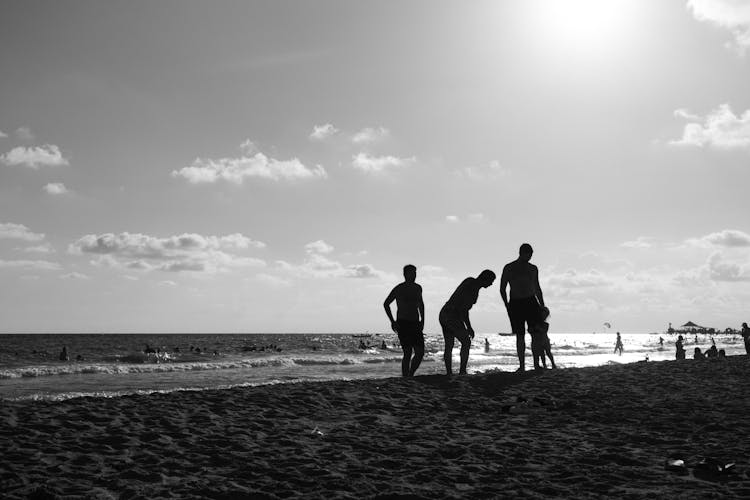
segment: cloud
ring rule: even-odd
[[[61,268],[60,264],[44,260],[4,260],[0,259],[0,269],[15,269],[34,270],[47,271],[60,270]]]
[[[24,166],[30,168],[36,169],[41,166],[52,167],[69,165],[69,161],[63,157],[61,152],[58,146],[50,144],[33,147],[17,147],[0,156],[0,162],[4,163],[9,166]]]
[[[352,142],[359,145],[377,142],[385,139],[390,136],[390,132],[387,128],[380,126],[382,127],[372,128],[370,127],[364,128],[352,136]]]
[[[708,22],[729,30],[734,38],[733,42],[728,42],[726,46],[742,55],[750,46],[750,4],[745,0],[688,0],[687,6],[691,11],[696,20]]]
[[[34,233],[23,224],[7,223],[0,223],[0,239],[18,239],[26,241],[40,241],[44,239],[45,235],[41,233]]]
[[[247,139],[240,144],[240,150],[243,154],[248,155],[252,155],[259,152],[259,150],[255,143],[250,140],[251,139]]]
[[[456,176],[460,178],[476,181],[488,180],[492,180],[509,175],[511,171],[506,167],[502,166],[499,161],[494,160],[484,165],[464,167],[455,171]]]
[[[412,164],[417,160],[413,157],[409,158],[400,158],[392,156],[385,156],[375,157],[371,156],[366,153],[359,153],[352,158],[352,166],[362,171],[378,173],[390,168],[399,168],[408,166]]]
[[[55,195],[60,195],[68,193],[68,189],[66,187],[63,183],[47,183],[43,188],[48,194]]]
[[[627,248],[651,248],[653,245],[653,241],[656,239],[652,237],[639,236],[636,240],[627,241],[622,243],[621,246]]]
[[[206,236],[190,233],[162,238],[141,234],[133,234],[125,232],[116,235],[112,233],[85,235],[69,246],[69,252],[75,254],[91,254],[97,256],[91,263],[98,266],[118,267],[144,271],[159,270],[169,272],[191,271],[196,272],[219,272],[234,267],[257,267],[266,265],[263,260],[238,255],[234,252],[255,248],[264,248],[264,243],[252,240],[241,234],[237,233],[221,237],[213,236]]]
[[[360,264],[346,265],[326,255],[333,251],[333,247],[320,240],[304,246],[307,258],[301,264],[297,265],[282,261],[277,261],[276,265],[281,270],[302,278],[381,278],[390,276],[368,264]]]
[[[453,224],[462,223],[464,220],[469,223],[480,223],[488,221],[488,219],[485,214],[481,213],[471,213],[466,216],[465,219],[455,215],[447,215],[445,218],[446,222]]]
[[[328,244],[322,240],[317,240],[317,241],[309,243],[305,245],[305,249],[307,253],[315,253],[326,254],[331,253],[334,249],[334,247]]]
[[[687,109],[683,108],[677,108],[673,113],[675,117],[695,121],[700,121],[701,117],[688,111]]]
[[[172,287],[177,287],[177,283],[171,280],[163,280],[165,281],[160,281],[157,283],[159,286]]]
[[[329,123],[321,125],[314,125],[313,130],[309,136],[310,140],[318,141],[322,141],[338,133],[340,131],[335,126]]]
[[[572,269],[570,269],[562,273],[551,275],[547,280],[550,285],[566,288],[580,288],[603,287],[612,285],[613,281],[594,268],[584,273],[580,273]]]
[[[29,127],[19,127],[15,132],[16,137],[20,140],[25,141],[33,141],[35,138],[34,134],[31,131]]]
[[[726,229],[721,231],[712,233],[698,238],[691,238],[686,241],[686,245],[706,248],[711,246],[726,247],[750,247],[750,235],[740,230]]]
[[[40,245],[24,248],[23,251],[29,253],[33,253],[48,254],[55,253],[55,249],[48,243],[45,243]]]
[[[682,137],[677,140],[670,141],[670,144],[680,146],[694,146],[701,147],[708,146],[720,149],[745,149],[750,148],[750,110],[746,110],[742,115],[736,117],[728,104],[722,104],[703,119],[703,123],[689,123],[685,126]],[[700,122],[700,117],[687,119]]]
[[[7,138],[8,136],[7,134],[0,130],[0,138]]]
[[[255,145],[249,141],[244,141],[241,146],[244,154],[238,158],[205,159],[197,158],[191,166],[176,170],[170,174],[174,177],[181,177],[193,184],[206,183],[214,183],[221,180],[240,185],[248,178],[254,178],[269,179],[275,181],[285,181],[326,178],[328,174],[323,167],[319,165],[309,168],[304,165],[296,158],[284,161],[269,158],[260,152],[256,152]]]
[[[69,280],[67,279],[74,280],[89,280],[90,278],[88,275],[74,271],[74,272],[69,273],[61,275],[59,278]]]
[[[750,281],[750,269],[746,263],[731,262],[727,262],[724,257],[720,252],[716,252],[709,257],[707,264],[710,278],[714,281],[737,282],[743,282]]]

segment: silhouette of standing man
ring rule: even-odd
[[[500,293],[509,316],[512,332],[516,335],[517,343],[517,353],[520,366],[518,371],[525,371],[525,336],[526,324],[530,327],[542,322],[541,308],[544,307],[544,301],[538,278],[538,268],[529,262],[533,254],[533,250],[530,244],[525,243],[520,246],[518,259],[505,265],[502,272],[500,284]],[[510,302],[506,293],[506,288],[510,284]]]
[[[469,319],[469,311],[476,302],[480,288],[486,288],[492,285],[496,277],[495,273],[490,270],[483,270],[477,278],[468,277],[461,283],[440,311],[439,318],[445,341],[444,360],[447,374],[452,376],[452,354],[455,338],[461,342],[460,361],[460,369],[459,374],[466,374],[471,341],[475,335]]]
[[[387,315],[390,320],[393,331],[397,333],[403,350],[402,373],[404,377],[413,376],[422,361],[424,354],[424,305],[421,286],[415,282],[416,278],[416,267],[412,265],[406,265],[403,269],[405,281],[395,286],[383,303]],[[390,305],[395,299],[397,306],[397,319],[394,320]],[[412,360],[412,350],[415,354]]]

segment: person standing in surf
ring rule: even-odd
[[[620,332],[617,332],[616,345],[615,343],[614,353],[617,353],[619,350],[619,355],[622,356],[624,349],[623,343],[621,337]]]
[[[440,311],[439,320],[443,332],[445,345],[444,352],[444,361],[447,375],[452,375],[452,352],[456,338],[461,343],[460,358],[460,367],[459,374],[464,376],[467,372],[467,367],[471,342],[475,334],[470,322],[469,311],[476,302],[480,288],[486,288],[492,285],[496,277],[495,273],[490,270],[484,270],[476,278],[470,277],[463,280]]]
[[[423,333],[425,308],[422,296],[422,287],[416,283],[416,267],[410,264],[403,267],[405,281],[395,286],[385,300],[384,308],[391,323],[391,327],[398,336],[403,350],[402,373],[404,377],[413,376],[420,365],[424,355],[424,337]],[[397,315],[395,321],[390,306],[395,299],[397,307]]]
[[[533,254],[533,249],[530,244],[524,243],[520,246],[518,259],[505,265],[502,272],[500,284],[500,294],[507,311],[511,325],[512,331],[516,336],[517,353],[519,361],[519,371],[525,371],[525,342],[526,324],[530,329],[542,323],[542,309],[544,305],[544,300],[538,278],[538,268],[529,262]],[[510,285],[510,301],[508,298],[507,289]]]
[[[750,355],[750,328],[746,322],[742,322],[742,327],[741,334],[744,341],[745,351],[746,349],[746,354]]]

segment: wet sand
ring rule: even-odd
[[[12,498],[363,498],[403,496],[411,498],[750,498],[750,357],[736,356],[720,362],[672,361],[523,373],[497,373],[450,378],[440,376],[312,383],[102,399],[82,398],[60,402],[0,403],[0,497]],[[704,456],[737,463],[732,474],[696,477],[693,466]],[[687,462],[687,476],[666,470],[663,463],[671,456]]]

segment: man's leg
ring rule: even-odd
[[[467,334],[458,339],[461,341],[460,358],[460,370],[459,374],[466,374],[469,355],[471,343],[471,339],[467,332]]]
[[[414,357],[411,362],[409,373],[410,376],[413,376],[420,365],[424,355],[424,345],[420,346],[419,344],[414,347]]]
[[[519,371],[525,371],[525,332],[516,333],[517,354],[519,361]]]
[[[512,331],[516,336],[517,355],[519,360],[519,371],[525,371],[525,321],[523,311],[519,309],[519,305],[516,301],[511,301],[508,310]]]
[[[409,345],[405,345],[402,343],[403,354],[402,363],[402,374],[404,377],[409,376],[410,361],[412,353],[412,347]]]
[[[452,352],[454,344],[454,339],[452,333],[443,326],[443,331],[445,347],[444,352],[444,361],[447,375],[452,375]]]

